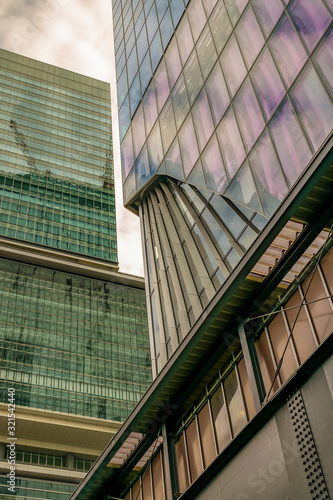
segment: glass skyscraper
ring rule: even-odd
[[[1,169],[0,173],[1,197],[0,235],[38,244],[64,252],[77,253],[117,264],[116,229],[110,107],[110,90],[108,84],[49,65],[1,50],[0,54],[1,66],[0,73],[1,133]]]
[[[156,374],[174,351],[265,226],[282,201],[330,136],[333,124],[332,101],[332,3],[325,0],[270,1],[256,0],[127,1],[113,0],[113,14],[124,196],[125,204],[141,216],[149,295],[148,308],[151,319],[154,356],[153,369]]]
[[[147,301],[154,380],[146,394],[74,492],[70,500],[87,500],[117,498],[127,500],[232,500],[326,499],[333,498],[331,421],[333,413],[333,304],[332,300],[333,190],[333,38],[332,25],[333,3],[329,0],[112,0],[124,196],[126,206],[140,216],[143,243]],[[117,459],[118,469],[109,467]]]
[[[8,471],[7,416],[8,388],[14,388],[17,420],[16,440],[16,498],[39,498],[65,500],[145,392],[151,381],[151,368],[144,279],[118,272],[113,156],[111,133],[110,86],[106,83],[2,50],[0,50],[0,312],[0,395],[1,417],[0,460],[1,464],[0,499],[11,498],[6,475]]]

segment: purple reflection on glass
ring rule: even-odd
[[[266,36],[268,36],[278,20],[283,11],[283,6],[280,0],[269,0],[269,2],[266,0],[252,0],[253,7],[265,32]]]
[[[204,152],[202,156],[202,162],[205,174],[207,188],[216,191],[222,192],[225,187],[227,182],[222,159],[219,147],[215,133],[210,142]]]
[[[236,30],[237,37],[239,41],[241,49],[247,63],[248,67],[250,67],[256,57],[259,53],[264,43],[264,39],[261,31],[257,21],[254,15],[252,8],[249,6],[244,14],[237,27]]]
[[[232,94],[235,94],[246,74],[246,70],[236,39],[233,34],[220,57],[221,63],[226,79],[226,80],[229,85]]]
[[[177,137],[169,150],[166,155],[165,160],[167,172],[171,175],[180,179],[184,180],[184,175],[181,160],[179,147]]]
[[[187,16],[185,14],[179,25],[177,29],[177,38],[179,45],[180,55],[184,65],[186,61],[193,48],[194,45],[190,28]]]
[[[160,122],[162,139],[164,151],[168,150],[176,134],[176,130],[171,103],[171,99],[169,98],[160,116]]]
[[[290,101],[286,100],[278,111],[271,124],[271,131],[283,169],[288,180],[290,187],[296,180],[307,165],[311,158],[312,154],[291,106]]]
[[[223,155],[225,159],[226,165],[230,178],[233,177],[245,156],[245,153],[242,141],[232,108],[230,108],[217,130],[218,139],[219,139]]]
[[[198,157],[199,153],[194,129],[191,115],[189,115],[181,129],[178,135],[182,154],[184,170],[187,177],[195,163]]]
[[[131,128],[130,128],[121,144],[121,159],[123,171],[123,177],[124,179],[128,176],[129,172],[133,165],[134,161],[133,149],[132,140],[132,135]]]
[[[212,111],[216,124],[219,122],[223,114],[227,108],[230,102],[230,100],[228,92],[221,69],[219,62],[217,62],[206,84],[206,88]]]
[[[285,90],[283,84],[273,60],[267,47],[263,52],[260,58],[256,64],[252,72],[252,78],[255,88],[265,112],[267,119],[269,119],[282,99],[285,93]]]
[[[323,42],[320,48],[317,52],[314,58],[316,64],[320,74],[326,86],[329,90],[333,100],[333,30],[331,30],[327,37]]]
[[[148,144],[149,162],[151,174],[153,175],[159,166],[163,158],[163,153],[160,132],[159,123],[157,122],[154,127],[148,139]]]
[[[191,0],[187,10],[189,18],[192,31],[195,41],[197,40],[206,22],[206,16],[202,4],[201,0]]]
[[[138,190],[141,187],[149,180],[150,176],[149,166],[148,161],[147,146],[144,146],[144,147],[141,153],[135,163],[136,181]]]
[[[250,164],[251,164],[259,194],[261,200],[266,214],[270,217],[287,192],[288,189],[279,163],[270,138],[268,133],[266,132],[254,150],[250,157]]]
[[[199,145],[201,151],[202,151],[211,135],[213,133],[214,127],[212,118],[206,94],[203,88],[197,99],[195,104],[193,108],[193,112],[194,120],[196,127]]]
[[[259,135],[265,125],[263,117],[254,92],[251,83],[248,78],[235,100],[235,108],[245,139],[248,149],[250,149]]]
[[[143,145],[145,138],[145,130],[142,104],[140,104],[134,117],[132,121],[133,142],[134,146],[134,155],[136,159]]]
[[[302,43],[289,19],[285,15],[277,27],[271,38],[270,43],[275,58],[289,86],[291,85],[296,76],[307,59],[307,55]]]
[[[161,110],[169,94],[169,88],[166,69],[164,60],[162,60],[156,72],[154,77],[156,93],[157,101],[159,110]]]
[[[326,138],[331,132],[333,128],[333,107],[330,99],[324,89],[313,67],[310,65],[303,75],[291,94],[302,122],[306,130],[310,137],[315,150],[317,150]]]
[[[168,76],[171,89],[176,81],[180,73],[181,69],[181,64],[178,51],[176,40],[177,39],[173,38],[169,45],[165,55],[168,72]]]
[[[314,50],[313,49],[331,21],[331,17],[321,0],[295,0],[288,9],[291,17],[298,31],[305,41],[310,51]]]
[[[144,110],[145,117],[146,123],[147,134],[149,134],[152,127],[156,120],[157,116],[157,109],[155,95],[154,87],[152,82],[148,88],[143,100]]]

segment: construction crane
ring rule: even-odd
[[[16,143],[19,147],[24,155],[27,163],[29,167],[37,170],[37,168],[34,159],[31,154],[27,146],[24,135],[21,133],[15,120],[11,119],[10,121],[10,125],[9,126],[14,136],[14,137]]]

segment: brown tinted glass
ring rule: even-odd
[[[142,500],[142,491],[140,485],[140,477],[133,487],[132,492],[132,498],[136,500]]]
[[[151,475],[150,466],[146,471],[146,473],[145,473],[142,485],[143,496],[143,500],[152,500],[151,481]]]
[[[269,325],[268,329],[274,353],[276,362],[278,364],[286,346],[288,337],[284,321],[282,314],[277,314],[273,321]],[[282,383],[284,383],[292,373],[296,370],[297,366],[296,361],[289,341],[286,351],[284,355],[283,362],[279,372]]]
[[[203,454],[204,464],[205,468],[211,463],[216,456],[215,446],[212,425],[209,410],[208,403],[202,409],[198,415],[198,420],[200,433],[201,445]]]
[[[220,453],[231,440],[231,437],[229,428],[227,412],[221,387],[219,387],[212,396],[210,401],[215,428],[216,435],[218,444],[218,449]]]
[[[178,478],[178,482],[179,492],[182,493],[187,489],[190,483],[188,473],[186,462],[186,456],[184,442],[184,438],[183,433],[180,438],[175,445],[175,454],[177,474]]]
[[[244,358],[243,358],[237,366],[243,394],[244,399],[247,413],[249,421],[256,413],[255,409],[252,393],[246,368]]]
[[[309,288],[306,294],[306,302],[317,301],[308,305],[309,311],[315,327],[319,342],[320,344],[333,330],[333,313],[328,298],[320,301],[318,299],[325,297],[326,293],[318,271],[316,271],[313,277]],[[310,275],[304,282],[302,285],[303,293],[305,294],[312,276]],[[325,273],[329,270],[325,268]]]
[[[271,385],[274,378],[275,371],[268,343],[266,336],[266,332],[263,332],[260,337],[255,344],[259,363],[265,387],[267,393],[270,391]],[[274,393],[279,387],[278,381],[275,380],[271,393]]]
[[[229,411],[231,421],[233,433],[234,436],[242,429],[247,422],[247,416],[246,418],[245,408],[237,377],[235,368],[232,371],[224,381],[224,386],[226,399]]]
[[[303,302],[298,290],[295,293],[286,304],[286,314],[289,326],[293,333],[292,333],[295,346],[300,363],[303,363],[316,348],[316,344],[304,306],[300,309],[296,307],[293,309],[288,309],[291,307],[298,306]],[[297,320],[295,324],[296,317]]]
[[[158,454],[155,458],[152,463],[153,488],[154,498],[154,499],[158,499],[165,500],[164,489],[162,471],[161,454]]]
[[[186,430],[186,438],[190,469],[191,479],[192,482],[199,476],[202,471],[202,465],[200,453],[199,442],[196,424],[196,420],[193,420],[192,422]]]

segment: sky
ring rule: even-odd
[[[113,117],[116,109],[116,97],[114,71],[111,0],[1,0],[0,7],[0,47],[13,52],[111,83],[111,94]],[[116,192],[116,203],[118,242],[118,257],[121,272],[143,276],[143,268],[139,224],[139,218],[123,208],[120,167],[119,134],[117,120],[113,118],[113,136]]]

